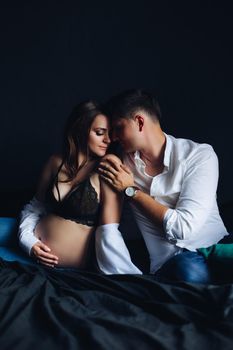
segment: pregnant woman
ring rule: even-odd
[[[23,209],[21,213],[19,229],[19,241],[22,248],[39,263],[49,266],[69,266],[81,268],[86,268],[89,260],[93,245],[93,233],[98,223],[100,212],[100,183],[99,176],[96,170],[100,160],[106,153],[110,143],[109,134],[109,120],[103,113],[99,105],[92,101],[87,101],[76,106],[68,119],[64,135],[63,155],[52,155],[43,170],[36,195]],[[117,198],[113,199],[115,193],[112,193],[113,202],[117,204]],[[116,215],[117,208],[113,214]]]

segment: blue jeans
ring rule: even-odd
[[[155,277],[159,282],[176,282],[181,281],[185,282],[194,283],[206,284],[211,283],[211,274],[208,266],[204,257],[200,254],[196,252],[193,252],[185,250],[183,252],[175,256],[170,259],[156,272]]]

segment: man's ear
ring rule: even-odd
[[[135,120],[139,128],[140,133],[141,132],[143,128],[144,124],[144,117],[140,115],[136,115],[135,118]]]

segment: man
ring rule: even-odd
[[[150,270],[159,280],[182,280],[190,282],[209,283],[211,278],[204,257],[197,252],[198,248],[211,246],[228,234],[219,214],[216,198],[216,193],[218,181],[218,159],[212,147],[207,144],[199,144],[187,139],[178,139],[164,133],[160,125],[160,109],[155,97],[142,90],[130,90],[112,98],[109,103],[109,113],[112,119],[113,127],[113,140],[119,142],[124,152],[122,165],[113,158],[102,162],[100,169],[101,176],[116,192],[122,193],[129,202],[148,250],[150,259]],[[132,262],[129,254],[118,228],[118,224],[100,225],[96,232],[96,247],[97,259],[100,269],[105,273],[142,273]]]

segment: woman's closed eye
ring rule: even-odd
[[[96,135],[99,136],[101,136],[105,134],[106,133],[102,130],[98,130],[100,131],[96,131]]]

